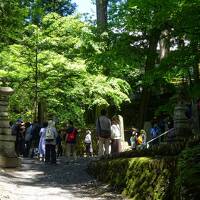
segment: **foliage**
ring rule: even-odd
[[[199,144],[192,146],[185,149],[180,155],[178,161],[177,170],[178,168],[178,175],[176,179],[176,190],[177,196],[182,199],[187,199],[188,197],[191,199],[198,199],[199,195],[200,183],[199,175],[200,169],[200,158],[199,156],[200,148]]]
[[[43,28],[40,28],[35,25],[28,25],[24,31],[24,36],[20,43],[9,46],[2,51],[0,55],[3,67],[0,73],[9,80],[11,86],[15,89],[15,93],[11,98],[11,110],[14,114],[12,118],[14,118],[18,115],[23,115],[24,118],[29,120],[34,111],[35,100],[37,92],[38,101],[45,99],[48,104],[48,113],[57,116],[61,122],[70,119],[74,121],[80,125],[84,125],[84,117],[87,110],[104,105],[105,106],[114,105],[118,107],[125,101],[129,101],[128,93],[130,89],[128,84],[123,80],[99,74],[93,75],[86,71],[87,66],[81,55],[84,38],[88,30],[86,25],[77,18],[72,16],[62,17],[55,13],[45,16],[42,22]],[[24,95],[27,101],[21,101]]]
[[[188,90],[191,99],[199,97],[199,67],[199,0],[186,1],[172,0],[163,1],[153,0],[110,0],[108,6],[108,29],[99,36],[93,23],[91,26],[70,15],[74,12],[75,6],[71,0],[64,1],[38,0],[31,0],[9,1],[5,0],[0,7],[0,38],[2,46],[0,57],[0,77],[4,82],[0,83],[9,85],[15,88],[17,99],[14,94],[11,100],[13,114],[13,118],[22,114],[21,109],[16,106],[25,107],[25,115],[27,119],[35,112],[32,106],[36,107],[37,101],[48,99],[48,111],[53,114],[58,114],[61,121],[68,119],[72,116],[73,120],[79,118],[79,123],[84,124],[84,117],[88,111],[95,110],[99,107],[113,105],[119,109],[122,102],[126,101],[130,102],[129,98],[138,94],[139,98],[137,100],[141,102],[141,94],[144,88],[148,88],[152,95],[159,95],[163,92],[169,94],[168,104],[162,104],[158,103],[156,113],[162,111],[173,112],[174,98],[181,85]],[[152,36],[159,41],[166,39],[169,52],[164,58],[160,59],[160,48],[155,52],[150,49]],[[20,100],[20,96],[25,96],[26,102]],[[167,31],[168,35],[162,36],[163,31]],[[149,59],[153,60],[149,66]],[[140,111],[135,109],[136,114]]]
[[[117,3],[114,1],[110,1],[109,10],[109,32],[103,33],[99,47],[102,48],[102,53],[98,53],[89,60],[92,62],[90,70],[94,72],[99,70],[108,75],[112,75],[123,78],[131,85],[133,92],[137,92],[141,88],[147,87],[151,90],[153,95],[157,95],[163,91],[170,94],[170,97],[175,94],[181,85],[185,88],[190,90],[190,98],[196,98],[199,96],[197,86],[199,82],[195,83],[195,77],[199,79],[198,75],[199,71],[198,67],[199,61],[199,55],[198,51],[199,41],[199,17],[198,12],[199,8],[197,0],[190,1],[173,1],[175,0],[159,1],[155,0],[143,1],[134,0],[132,1],[121,1]],[[151,66],[151,69],[146,69],[148,58],[152,59],[154,53],[149,50],[151,36],[157,34],[160,41],[165,38],[168,42],[169,51],[164,59],[160,60],[159,55],[159,45],[155,61]],[[174,107],[162,104],[164,111],[171,112]],[[168,35],[163,36],[162,32],[168,30]],[[196,23],[190,23],[193,19]]]
[[[24,7],[26,7],[28,11],[27,22],[30,23],[38,25],[40,25],[43,18],[46,14],[52,13],[56,13],[60,15],[61,16],[65,16],[70,15],[74,12],[77,5],[75,4],[77,3],[72,3],[71,0],[61,0],[57,1],[53,0],[36,0],[38,1],[32,0],[21,0]]]
[[[20,33],[23,27],[23,20],[26,14],[26,10],[24,8],[20,8],[19,2],[15,0],[3,0],[5,1],[1,1],[0,6],[0,47],[4,46],[5,44],[9,44],[14,42],[20,37]]]

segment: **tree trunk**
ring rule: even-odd
[[[153,29],[150,34],[149,37],[149,44],[148,53],[145,66],[145,72],[147,72],[152,69],[154,68],[157,57],[157,45],[159,41],[160,35],[160,30],[156,29]],[[151,91],[149,86],[144,86],[143,88],[141,100],[140,105],[138,122],[137,124],[139,129],[143,128],[145,119],[146,119],[148,109],[149,101],[151,95]]]
[[[194,82],[195,84],[199,84],[200,82],[200,58],[198,48],[198,44],[197,42],[193,42],[192,40],[191,44],[193,52],[195,56],[194,65],[193,64],[194,78]]]
[[[35,91],[34,104],[34,121],[37,121],[38,115],[38,48],[36,43],[35,52],[35,70],[34,68],[35,72],[35,76],[34,74],[35,78],[34,76],[35,80],[35,89],[34,93]],[[37,41],[36,41],[37,43],[39,42]]]
[[[47,121],[47,117],[46,114],[47,116],[46,109],[46,103],[43,99],[43,101],[39,101],[38,104],[38,120],[39,124],[43,124],[44,121]]]
[[[96,0],[96,7],[97,23],[97,27],[99,32],[101,33],[105,31],[107,27],[107,12],[108,0]]]
[[[169,32],[168,30],[165,30],[161,32],[161,37],[159,42],[160,50],[160,61],[168,55],[170,47],[170,43]]]

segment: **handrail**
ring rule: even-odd
[[[154,138],[150,140],[146,143],[147,148],[149,148],[149,143],[150,143],[164,135],[165,135],[170,132],[175,130],[173,129],[175,128],[172,128],[168,130]]]

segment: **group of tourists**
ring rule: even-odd
[[[150,123],[151,123],[151,127],[146,131],[143,129],[140,130],[134,127],[130,130],[131,136],[129,140],[131,147],[131,149],[135,150],[136,149],[143,149],[147,147],[147,138],[151,141],[151,145],[157,145],[161,142],[164,142],[165,138],[167,142],[173,140],[174,135],[174,131],[172,130],[174,126],[174,123],[172,117],[168,116],[161,115],[159,116],[154,116]],[[164,135],[160,135],[162,134],[167,131],[167,133],[164,137]],[[167,140],[166,138],[167,136]]]
[[[70,120],[66,127],[58,131],[55,126],[55,122],[51,120],[44,122],[41,127],[37,122],[32,123],[28,122],[24,123],[22,119],[19,119],[13,124],[10,123],[12,133],[16,138],[15,145],[15,149],[17,156],[29,157],[29,156],[33,158],[36,154],[40,160],[49,163],[56,164],[56,158],[63,155],[63,149],[62,144],[63,136],[66,144],[66,151],[67,157],[70,157],[72,153],[74,159],[76,159],[76,152],[75,148],[77,133],[78,135],[77,129],[73,126],[73,122]]]
[[[37,154],[41,161],[56,163],[56,158],[64,154],[68,157],[72,156],[75,161],[77,157],[76,152],[76,148],[78,131],[74,126],[72,121],[70,121],[57,131],[54,121],[50,120],[41,125],[36,121],[32,122],[25,122],[20,118],[14,123],[10,123],[12,134],[16,137],[15,148],[17,156],[32,157]],[[95,131],[97,139],[98,152],[98,156],[113,154],[119,154],[122,150],[122,128],[121,126],[123,122],[120,121],[119,115],[115,115],[110,119],[107,115],[107,110],[102,109],[100,115],[96,118]],[[155,117],[151,121],[151,127],[147,130],[142,129],[140,130],[134,127],[131,130],[131,134],[129,137],[129,143],[132,150],[143,149],[147,147],[147,138],[151,141],[151,145],[157,145],[165,140],[167,136],[167,142],[173,142],[174,134],[173,128],[174,126],[173,118],[164,114],[159,116]],[[86,156],[93,156],[93,140],[91,131],[88,129],[85,134],[84,140],[85,148],[85,152]],[[187,117],[191,116],[189,108],[185,114]],[[162,133],[168,131],[167,135]],[[198,111],[200,106],[198,105]],[[161,133],[163,136],[160,137]]]
[[[29,155],[31,147],[34,146],[39,143],[39,133],[41,128],[37,122],[35,120],[33,123],[27,122],[24,123],[22,119],[16,119],[18,120],[14,123],[10,123],[11,130],[13,137],[14,135],[16,139],[15,144],[15,149],[17,156],[22,156],[26,157]],[[32,154],[31,156],[33,156]],[[33,152],[32,153],[33,155]]]
[[[147,148],[146,147],[146,141],[147,143],[146,139],[147,141],[146,131],[142,129],[139,132],[136,128],[132,128],[131,133],[130,141],[131,147],[132,150],[141,149]]]
[[[15,124],[11,125],[12,130],[12,134],[16,136],[16,140],[15,149],[18,156],[29,157],[27,156],[33,157],[36,153],[41,161],[47,162],[56,163],[56,158],[63,155],[63,152],[68,158],[72,157],[75,161],[77,159],[76,150],[77,139],[78,131],[74,126],[72,121],[70,121],[61,128],[57,130],[56,126],[54,121],[50,120],[48,122],[44,122],[42,126],[35,122],[32,123],[28,122],[24,123],[22,119],[18,119]],[[98,156],[113,154],[119,154],[122,150],[122,141],[121,143],[122,134],[120,120],[119,115],[114,115],[111,119],[107,116],[107,112],[104,108],[98,118],[97,116],[95,130],[97,139],[98,151]],[[131,147],[133,149],[142,149],[146,147],[147,134],[143,129],[139,131],[135,128],[132,128],[132,131],[130,139]],[[90,130],[88,129],[83,140],[85,145],[85,152],[86,156],[93,156],[93,151],[92,142],[93,138]],[[156,126],[153,126],[151,130],[152,137],[156,137],[158,133],[156,133]]]

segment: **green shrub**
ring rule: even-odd
[[[194,200],[192,199],[199,199],[200,195],[200,145],[197,145],[192,147],[189,145],[179,156],[178,160],[177,169],[177,176],[175,184],[176,184],[176,190],[177,198]]]

